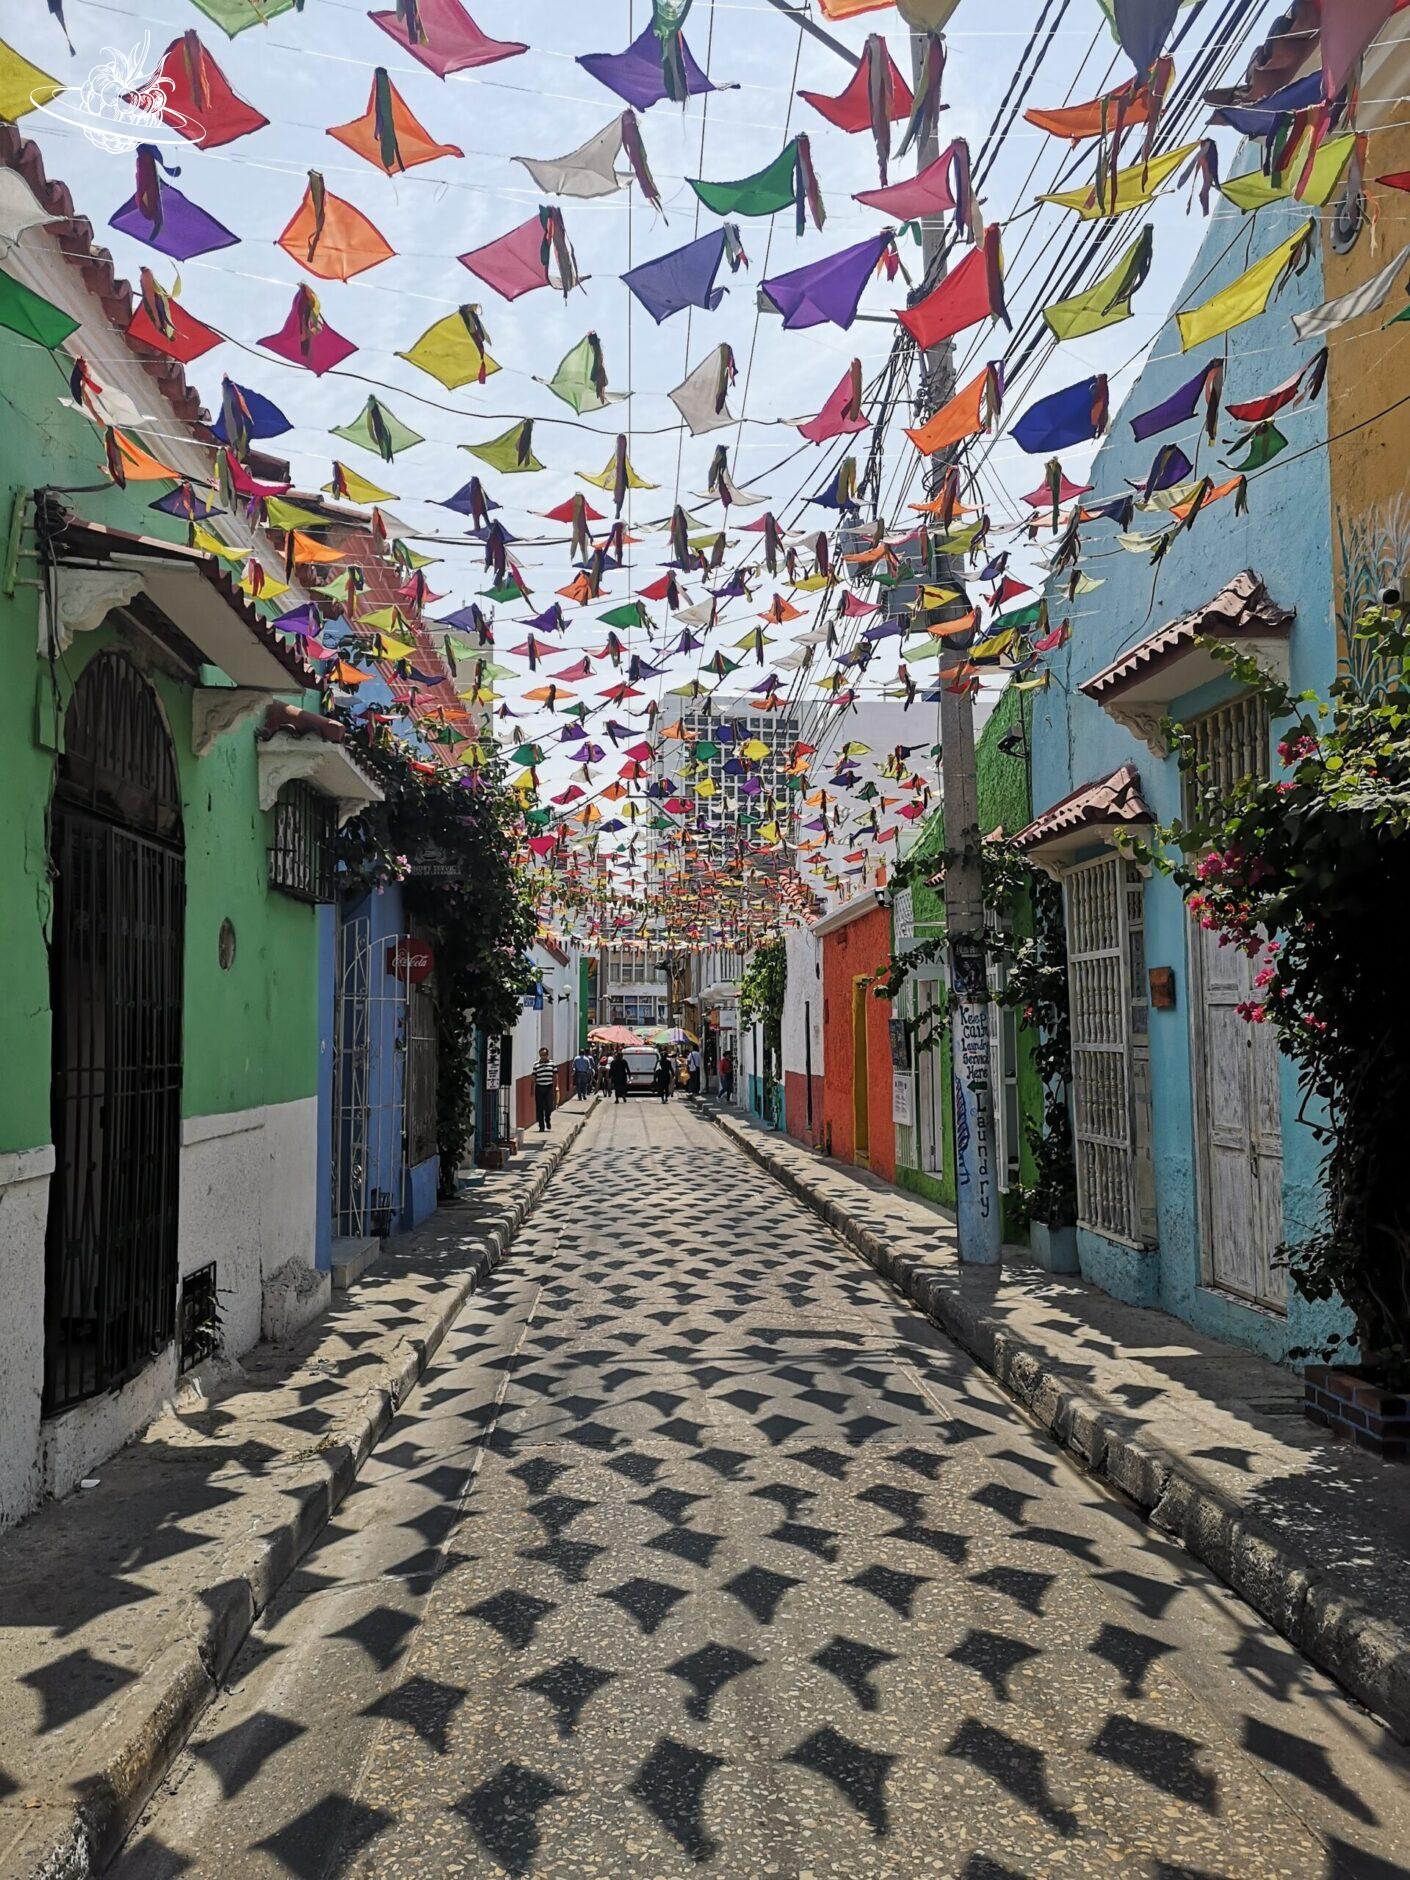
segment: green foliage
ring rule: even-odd
[[[1249,1022],[1273,1026],[1281,1049],[1297,1065],[1303,1096],[1302,1116],[1324,1148],[1325,1223],[1284,1253],[1298,1289],[1310,1301],[1344,1300],[1354,1316],[1362,1358],[1396,1382],[1410,1381],[1410,1195],[1404,1177],[1406,1127],[1410,1106],[1410,1002],[1406,999],[1404,938],[1410,918],[1410,636],[1403,611],[1370,608],[1358,619],[1359,654],[1324,702],[1309,692],[1295,696],[1231,648],[1215,649],[1238,679],[1266,702],[1272,720],[1287,723],[1279,747],[1282,776],[1245,778],[1222,800],[1203,790],[1192,736],[1178,724],[1167,727],[1200,806],[1190,819],[1164,828],[1146,857],[1175,877],[1196,920],[1255,961],[1254,996],[1240,1011]],[[1318,1355],[1336,1356],[1343,1341],[1334,1338]]]
[[[498,769],[482,771],[475,787],[413,758],[403,745],[360,726],[348,732],[358,757],[376,776],[387,800],[366,810],[343,833],[340,845],[340,878],[347,887],[377,888],[401,880],[406,906],[435,937],[438,1026],[438,1146],[443,1185],[451,1185],[474,1129],[474,1060],[477,1028],[494,1035],[514,1028],[528,984],[524,962],[538,924],[517,859],[520,812]]]
[[[741,1025],[745,1027],[761,1022],[768,1037],[776,1040],[781,1030],[787,981],[787,964],[785,944],[780,935],[766,941],[757,948],[741,979],[739,1004]]]
[[[981,862],[984,905],[996,918],[986,924],[983,939],[989,958],[1000,967],[998,1002],[1017,1011],[1021,1025],[1032,1035],[1033,1061],[1044,1092],[1042,1119],[1029,1119],[1025,1130],[1036,1169],[1035,1181],[1015,1198],[1023,1216],[1055,1226],[1071,1225],[1076,1219],[1075,1165],[1069,1102],[1071,1055],[1066,942],[1061,893],[1056,883],[1026,862],[1008,841],[989,839],[982,843]],[[876,989],[878,996],[895,999],[918,964],[944,956],[949,937],[941,933],[892,958]],[[938,889],[954,855],[933,851],[908,857],[895,874],[894,887],[906,887],[921,879]],[[1025,900],[1033,911],[1033,933],[1016,934],[1013,913]],[[948,1016],[949,993],[947,988],[932,1021],[929,1045],[936,1029]]]

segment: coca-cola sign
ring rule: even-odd
[[[434,968],[434,954],[429,942],[417,939],[401,939],[387,947],[387,970],[389,974],[410,984],[420,984],[429,977]]]

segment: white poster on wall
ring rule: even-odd
[[[914,1078],[909,1072],[894,1072],[892,1087],[892,1119],[894,1124],[910,1127],[914,1124]]]

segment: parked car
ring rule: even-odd
[[[657,1069],[659,1060],[657,1051],[648,1047],[628,1047],[623,1054],[628,1067],[627,1095],[655,1095]]]

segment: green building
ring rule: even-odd
[[[179,365],[125,337],[132,293],[14,127],[0,126],[5,242],[0,243],[0,544],[0,946],[6,981],[0,1028],[0,1524],[67,1490],[151,1418],[183,1368],[218,1345],[232,1357],[312,1316],[326,1296],[327,1278],[315,1272],[315,1222],[327,1164],[319,1149],[320,965],[329,837],[338,817],[380,793],[340,748],[341,729],[319,715],[311,674],[238,583],[252,558],[276,575],[274,550],[230,509],[214,525],[239,552],[227,560],[188,548],[189,521],[155,505],[186,484],[213,504],[217,449]],[[126,488],[110,474],[115,455],[126,456]],[[80,357],[94,384],[75,385]]]
[[[951,1034],[944,1011],[945,963],[941,947],[933,959],[918,959],[895,1003],[910,1067],[911,1121],[894,1123],[897,1184],[947,1207],[957,1205]],[[1033,1064],[1031,1040],[1014,1012],[996,1003],[991,1008],[991,1058],[995,1096],[996,1145],[1006,1240],[1026,1237],[1017,1190],[1033,1180],[1034,1168],[1025,1125],[1042,1114],[1041,1084]],[[976,743],[980,828],[986,837],[1002,831],[1012,834],[1031,821],[1029,765],[1030,696],[1010,685],[1003,693]],[[920,868],[912,884],[893,895],[893,952],[899,957],[944,936],[943,892],[928,879],[939,867],[945,846],[943,811],[938,810],[925,825],[912,854],[919,864],[934,857],[935,869]],[[1031,933],[1031,912],[1025,896],[992,918],[1002,919],[1017,939]],[[998,969],[991,968],[991,983],[997,989]]]

